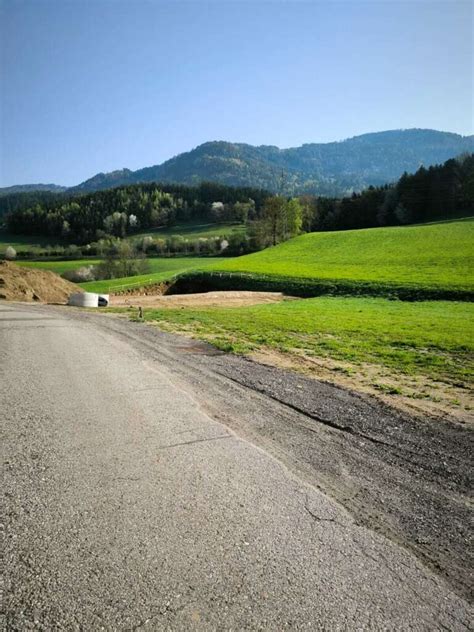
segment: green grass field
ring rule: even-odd
[[[127,237],[129,241],[138,242],[146,236],[151,236],[155,238],[165,238],[175,235],[179,235],[185,238],[192,239],[216,237],[227,237],[234,234],[244,234],[246,229],[244,224],[233,223],[221,224],[214,224],[202,222],[189,222],[178,224],[171,227],[138,232]],[[64,246],[68,245],[61,238],[29,235],[19,235],[0,230],[0,255],[4,253],[7,247],[11,246],[20,254],[25,251],[28,251],[39,254],[48,246],[60,245]]]
[[[18,254],[25,251],[33,252],[38,254],[48,246],[60,245],[64,245],[64,242],[60,238],[28,235],[22,235],[12,234],[2,230],[0,230],[0,255],[3,254],[8,246],[12,246],[16,250]]]
[[[16,264],[22,267],[35,268],[49,270],[61,275],[62,274],[67,271],[74,270],[84,266],[95,265],[99,263],[100,259],[79,259],[75,260],[68,260],[46,261],[15,261]]]
[[[213,270],[235,273],[248,273],[254,275],[273,275],[282,277],[357,282],[368,282],[415,286],[433,288],[441,287],[472,290],[474,286],[474,217],[464,220],[424,225],[306,234],[263,251],[225,261],[213,266]]]
[[[178,274],[192,270],[204,269],[222,258],[177,257],[163,258],[156,257],[148,259],[150,266],[150,272],[144,275],[98,281],[93,281],[80,284],[82,288],[89,291],[105,293],[147,285],[167,280]],[[31,261],[17,262],[20,266],[50,270],[59,274],[85,266],[99,263],[98,259],[82,259],[70,261]]]
[[[144,231],[128,236],[126,240],[137,241],[146,236],[151,236],[155,238],[165,238],[174,235],[179,235],[185,238],[192,239],[211,237],[225,237],[234,234],[243,234],[246,229],[244,224],[216,224],[197,222],[188,222],[186,223],[178,224],[171,227]]]
[[[362,382],[384,392],[405,394],[411,398],[430,397],[432,402],[437,392],[448,402],[457,402],[454,390],[465,393],[474,371],[474,303],[438,300],[410,302],[356,296],[363,283],[389,287],[402,285],[418,288],[443,288],[468,292],[473,290],[473,258],[474,219],[426,225],[308,234],[258,253],[233,259],[184,257],[150,259],[151,270],[147,275],[81,284],[84,289],[106,293],[163,281],[182,274],[206,278],[220,279],[224,290],[230,278],[225,273],[250,275],[252,281],[268,278],[292,280],[345,282],[353,296],[327,296],[252,307],[230,308],[144,310],[146,320],[157,322],[164,330],[187,333],[208,341],[226,351],[248,353],[261,350],[275,350],[295,357],[320,358],[337,365],[335,369],[352,376],[360,373]],[[23,262],[19,265],[46,268],[59,273],[85,265],[94,264],[97,260],[84,259],[75,261]],[[429,395],[421,388],[417,390],[417,382],[431,385]],[[392,376],[405,376],[398,381]]]
[[[124,290],[136,287],[144,286],[169,280],[176,275],[189,271],[199,269],[204,269],[213,263],[216,259],[207,258],[183,257],[178,257],[174,258],[157,258],[149,259],[150,263],[150,273],[143,275],[99,281],[94,281],[80,284],[82,288],[88,291],[106,293]]]
[[[288,301],[277,304],[225,309],[146,310],[145,319],[157,321],[166,328],[186,331],[225,350],[244,353],[264,347],[286,352],[296,349],[310,356],[315,356],[358,364],[365,363],[387,367],[395,371],[411,375],[424,375],[449,382],[466,380],[473,375],[474,323],[474,304],[454,301],[406,302],[375,298],[320,297],[311,299]]]

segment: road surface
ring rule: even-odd
[[[0,303],[0,403],[4,460],[5,548],[4,622],[6,630],[468,630],[471,614],[468,603],[467,537],[466,431],[410,421],[364,397],[213,351],[206,345],[160,333],[152,327],[67,308]],[[444,450],[440,464],[429,451]]]

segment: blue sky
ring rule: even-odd
[[[232,1],[71,0],[0,0],[1,82],[1,142],[0,185],[43,182],[74,185],[98,172],[125,167],[134,169],[159,163],[210,139],[290,147],[304,143],[338,140],[365,132],[408,127],[433,128],[467,134],[473,134],[473,11],[471,2],[415,0],[348,1]]]

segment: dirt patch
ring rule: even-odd
[[[62,278],[58,275],[50,271],[21,267],[10,262],[2,261],[0,264],[0,299],[12,301],[21,301],[49,303],[66,303],[71,293],[80,292],[82,291],[80,287]]]
[[[369,364],[353,365],[325,358],[310,357],[301,352],[282,353],[272,349],[263,349],[250,355],[253,360],[265,365],[298,371],[313,379],[323,380],[355,391],[369,394],[389,405],[410,414],[428,415],[431,417],[448,418],[458,423],[474,425],[473,416],[474,401],[471,390],[420,376],[412,376],[395,373],[384,367]]]
[[[188,307],[192,308],[223,307],[240,307],[261,304],[279,302],[288,298],[279,292],[228,291],[214,291],[203,293],[177,295],[141,295],[137,296],[117,295],[111,297],[110,305],[114,307],[140,306],[154,308],[184,308]]]
[[[160,282],[136,288],[138,287],[129,288],[124,290],[114,291],[112,293],[114,296],[122,298],[128,297],[132,297],[139,298],[146,296],[156,296],[166,294],[172,285],[173,282]]]

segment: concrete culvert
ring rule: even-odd
[[[68,301],[68,305],[72,306],[81,307],[98,307],[99,295],[95,293],[87,292],[81,292],[77,293],[71,294]]]
[[[81,292],[72,294],[71,294],[69,298],[68,305],[72,306],[81,307],[107,307],[109,304],[109,294],[100,294],[89,292]]]

